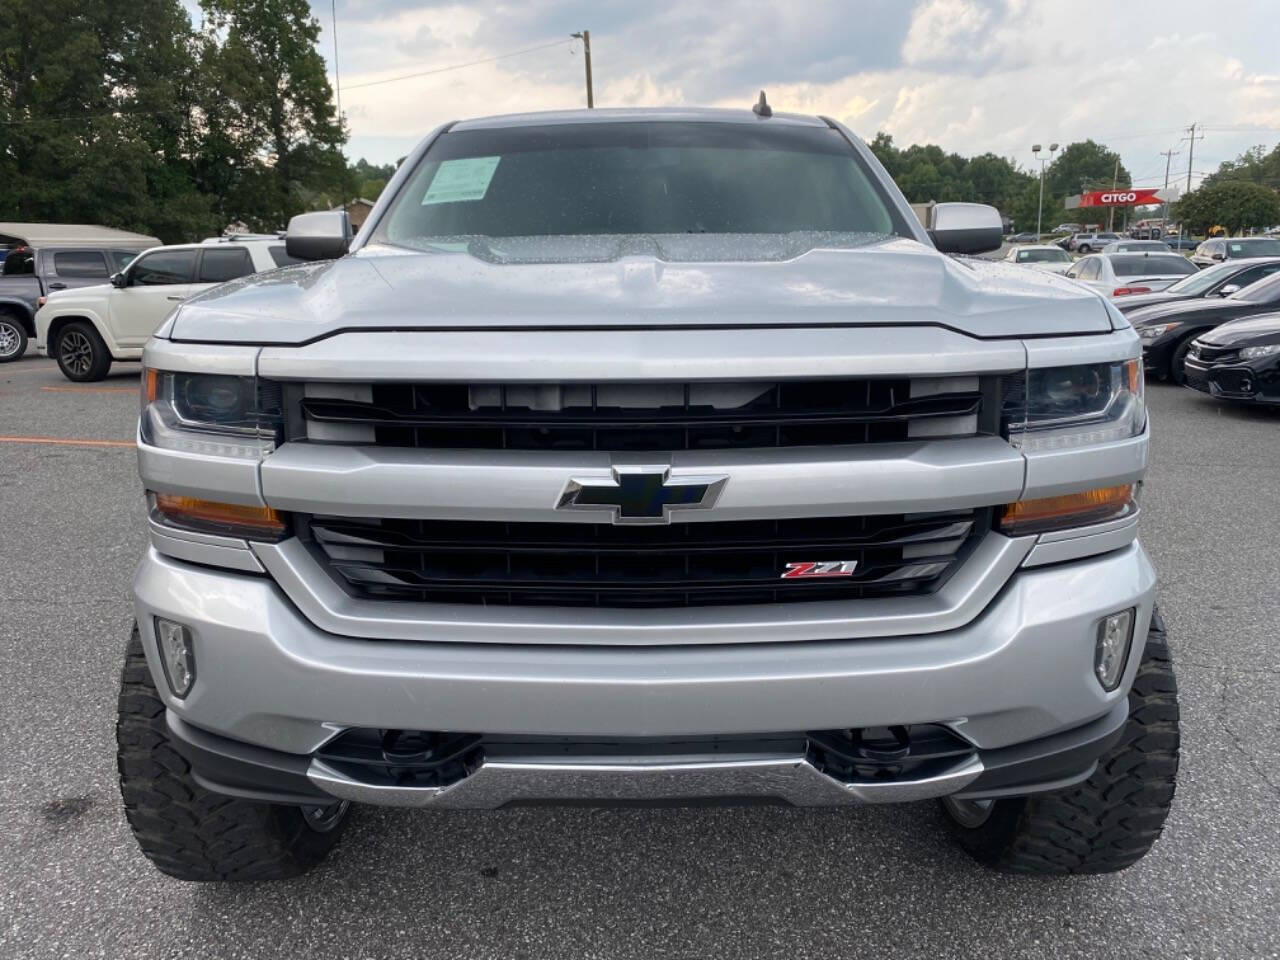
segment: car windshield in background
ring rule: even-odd
[[[1070,257],[1066,252],[1060,249],[1050,249],[1025,250],[1017,252],[1017,263],[1051,263],[1070,262]]]
[[[756,259],[798,254],[819,245],[859,245],[887,235],[911,236],[910,231],[857,153],[837,130],[825,127],[701,122],[624,122],[529,126],[449,132],[434,142],[400,190],[371,239],[426,250],[463,250],[492,259],[611,259],[636,247],[635,237],[649,238],[638,247],[670,259],[705,259],[712,248],[716,259]]]
[[[1166,291],[1173,293],[1195,295],[1205,292],[1217,283],[1221,282],[1224,277],[1238,271],[1240,267],[1235,264],[1219,264],[1194,273],[1168,287]]]
[[[1272,303],[1280,301],[1280,272],[1257,281],[1230,295],[1227,299],[1240,300],[1256,303]]]
[[[1189,275],[1198,272],[1196,266],[1184,257],[1175,254],[1163,255],[1121,255],[1111,255],[1111,263],[1114,273],[1118,277]]]
[[[1228,252],[1229,256],[1234,258],[1275,256],[1280,255],[1280,240],[1272,238],[1243,238],[1243,239],[1227,241]]]

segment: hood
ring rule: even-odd
[[[465,252],[421,252],[383,246],[368,247],[336,261],[282,268],[224,284],[183,304],[169,334],[179,340],[295,345],[349,329],[616,328],[690,326],[943,325],[980,337],[1111,331],[1111,316],[1097,294],[1052,274],[984,260],[951,258],[910,239],[882,239],[852,247],[813,249],[787,259],[669,261],[649,252],[587,262],[497,262]]]
[[[1242,347],[1280,342],[1280,312],[1273,312],[1235,321],[1222,325],[1203,335],[1200,340],[1215,346],[1223,346]]]
[[[1066,271],[1073,265],[1069,262],[1064,263],[1033,263],[1028,265],[1036,269],[1050,273],[1060,275],[1065,275]]]
[[[1269,305],[1225,298],[1212,297],[1186,300],[1177,300],[1140,309],[1126,314],[1133,327],[1140,327],[1146,324],[1180,320],[1206,322],[1221,322],[1225,319],[1265,312],[1275,308]]]

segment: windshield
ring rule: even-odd
[[[1178,281],[1167,288],[1168,292],[1195,295],[1205,292],[1229,275],[1239,270],[1239,266],[1228,264],[1217,264],[1217,265],[1201,270]]]
[[[1198,272],[1197,267],[1185,258],[1172,253],[1168,255],[1113,255],[1110,260],[1115,276],[1124,278],[1144,276],[1190,275]]]
[[[1061,249],[1038,249],[1017,251],[1017,263],[1048,263],[1071,262],[1069,255]]]
[[[1269,238],[1248,238],[1237,240],[1231,240],[1227,242],[1228,256],[1234,258],[1273,256],[1280,255],[1280,240]]]
[[[506,259],[507,248],[529,248],[529,244],[486,242],[503,238],[664,237],[705,234],[720,235],[718,258],[735,259],[760,257],[762,245],[744,244],[739,258],[727,237],[804,237],[806,247],[827,243],[857,244],[888,235],[912,236],[900,216],[856,152],[838,131],[825,127],[702,122],[623,122],[529,126],[449,132],[436,139],[407,180],[373,233],[372,240],[428,250],[467,250],[478,255]],[[581,242],[539,244],[539,258],[590,254]],[[664,242],[650,247],[705,258],[696,244]],[[629,247],[615,242],[594,244],[610,256]],[[763,244],[770,256],[778,244]],[[794,253],[794,242],[782,245]]]

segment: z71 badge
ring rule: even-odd
[[[810,578],[843,577],[851,576],[856,569],[857,561],[823,561],[821,562],[792,562],[787,564],[785,570],[781,575],[781,579]]]

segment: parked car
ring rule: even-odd
[[[1219,238],[1207,239],[1199,244],[1190,259],[1199,267],[1206,267],[1225,260],[1275,256],[1280,256],[1280,239],[1268,237]]]
[[[1034,244],[1039,242],[1040,238],[1038,233],[1028,231],[1016,234],[1009,238],[1011,243],[1020,244]]]
[[[1052,229],[1051,233],[1064,233],[1070,235],[1082,232],[1084,227],[1079,223],[1061,223]]]
[[[1069,254],[1057,246],[1050,244],[1035,244],[1037,245],[1013,246],[1002,260],[1007,262],[1026,265],[1057,274],[1065,274],[1073,262]]]
[[[1158,240],[1128,239],[1121,239],[1107,244],[1101,249],[1101,253],[1144,252],[1157,252],[1172,253],[1172,248],[1167,244]]]
[[[861,139],[831,119],[770,113],[762,98],[755,110],[586,110],[469,120],[441,127],[406,157],[353,244],[344,211],[303,214],[289,224],[289,253],[326,262],[236,281],[179,306],[147,345],[138,462],[149,501],[149,544],[132,581],[136,623],[125,655],[116,731],[124,810],[140,848],[163,872],[192,881],[261,880],[297,875],[326,857],[355,805],[497,809],[533,801],[653,802],[740,797],[808,806],[939,798],[960,845],[981,862],[1026,873],[1097,873],[1128,867],[1155,843],[1172,802],[1178,747],[1176,687],[1133,499],[1147,462],[1148,434],[1137,336],[1094,292],[1005,263],[951,256],[999,249],[1002,219],[991,206],[937,203],[921,222]]]
[[[1177,301],[1143,308],[1128,315],[1128,319],[1142,340],[1145,369],[1158,377],[1180,383],[1184,380],[1184,361],[1192,341],[1197,337],[1227,322],[1271,312],[1280,307],[1280,272],[1276,272],[1226,297]]]
[[[1146,307],[1181,300],[1227,296],[1255,282],[1280,270],[1280,258],[1258,258],[1247,260],[1232,260],[1209,267],[1187,276],[1161,291],[1144,294],[1127,295],[1116,300],[1115,304],[1122,313],[1129,314]]]
[[[1088,233],[1078,233],[1072,236],[1068,243],[1068,249],[1083,255],[1098,251],[1108,243],[1122,239],[1118,234],[1110,232],[1090,232]]]
[[[1163,290],[1185,276],[1196,273],[1196,268],[1184,257],[1171,253],[1105,253],[1086,256],[1072,264],[1065,275],[1090,287],[1110,298],[1121,298],[1127,295],[1148,293]]]
[[[1193,340],[1185,358],[1185,385],[1220,399],[1275,405],[1280,403],[1280,313],[1272,312],[1249,318],[1228,322]]]
[[[1177,252],[1188,250],[1194,250],[1204,241],[1200,238],[1194,238],[1189,236],[1167,235],[1162,239],[1171,249]]]
[[[269,239],[163,246],[146,250],[124,268],[111,276],[110,283],[51,295],[36,314],[36,346],[39,353],[54,357],[66,378],[80,382],[104,379],[113,361],[139,360],[147,340],[177,304],[222,283],[289,262],[282,239]]]
[[[12,242],[0,266],[0,363],[15,361],[25,353],[29,338],[36,338],[35,315],[44,297],[54,292],[104,283],[112,273],[124,268],[138,252],[159,242],[155,238],[98,227],[48,224],[0,223],[0,240]]]

